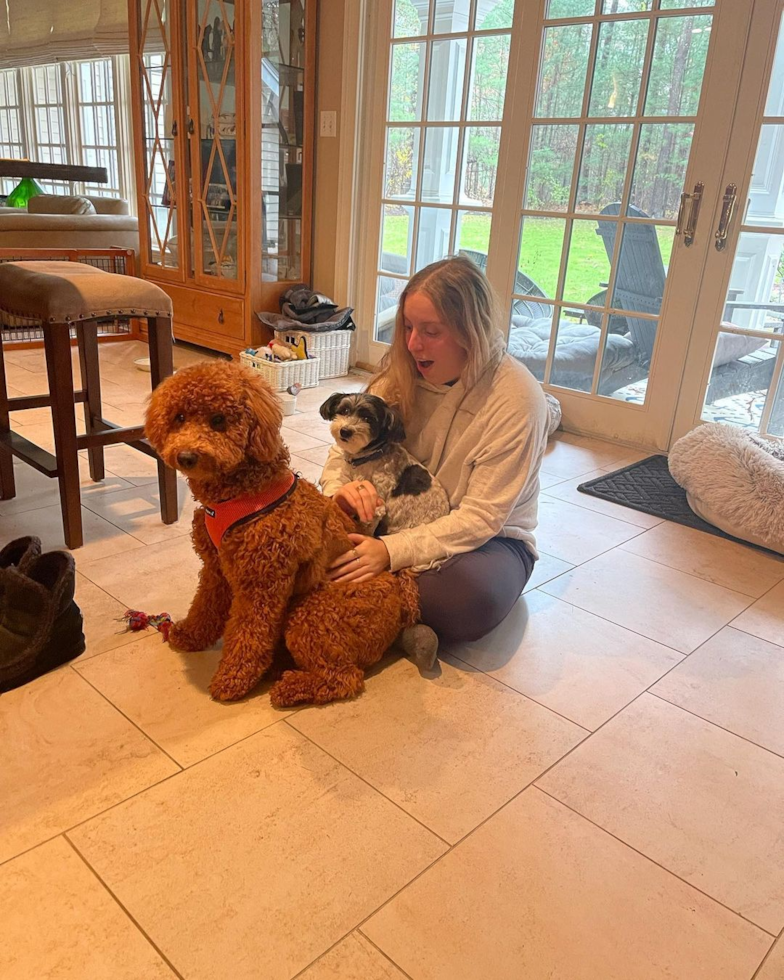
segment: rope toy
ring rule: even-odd
[[[125,623],[125,628],[122,632],[140,632],[152,628],[161,633],[165,641],[168,641],[169,634],[172,624],[172,618],[167,612],[155,615],[150,615],[140,611],[127,610],[120,621]]]

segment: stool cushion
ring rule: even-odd
[[[74,321],[119,316],[172,317],[172,302],[168,295],[153,283],[130,276],[109,273],[80,262],[46,261],[0,263],[0,309],[20,316],[37,319],[45,323],[70,323]]]

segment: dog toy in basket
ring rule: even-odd
[[[167,613],[163,613],[156,615],[149,615],[143,612],[134,610],[127,610],[121,621],[126,624],[125,632],[141,632],[151,628],[156,630],[161,633],[165,641],[168,641],[169,633],[172,623],[171,616]]]

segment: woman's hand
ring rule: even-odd
[[[350,518],[356,516],[361,523],[369,523],[373,518],[377,507],[383,503],[372,483],[365,480],[359,480],[345,484],[331,497]]]
[[[382,540],[358,534],[348,534],[349,539],[353,545],[352,549],[335,560],[330,567],[328,578],[334,582],[344,583],[353,582],[360,583],[371,579],[389,568],[390,558],[386,546]]]

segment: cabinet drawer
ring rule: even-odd
[[[167,284],[163,287],[172,299],[174,307],[175,336],[177,324],[183,324],[197,329],[202,333],[243,341],[245,334],[244,302],[234,297],[222,296]]]

